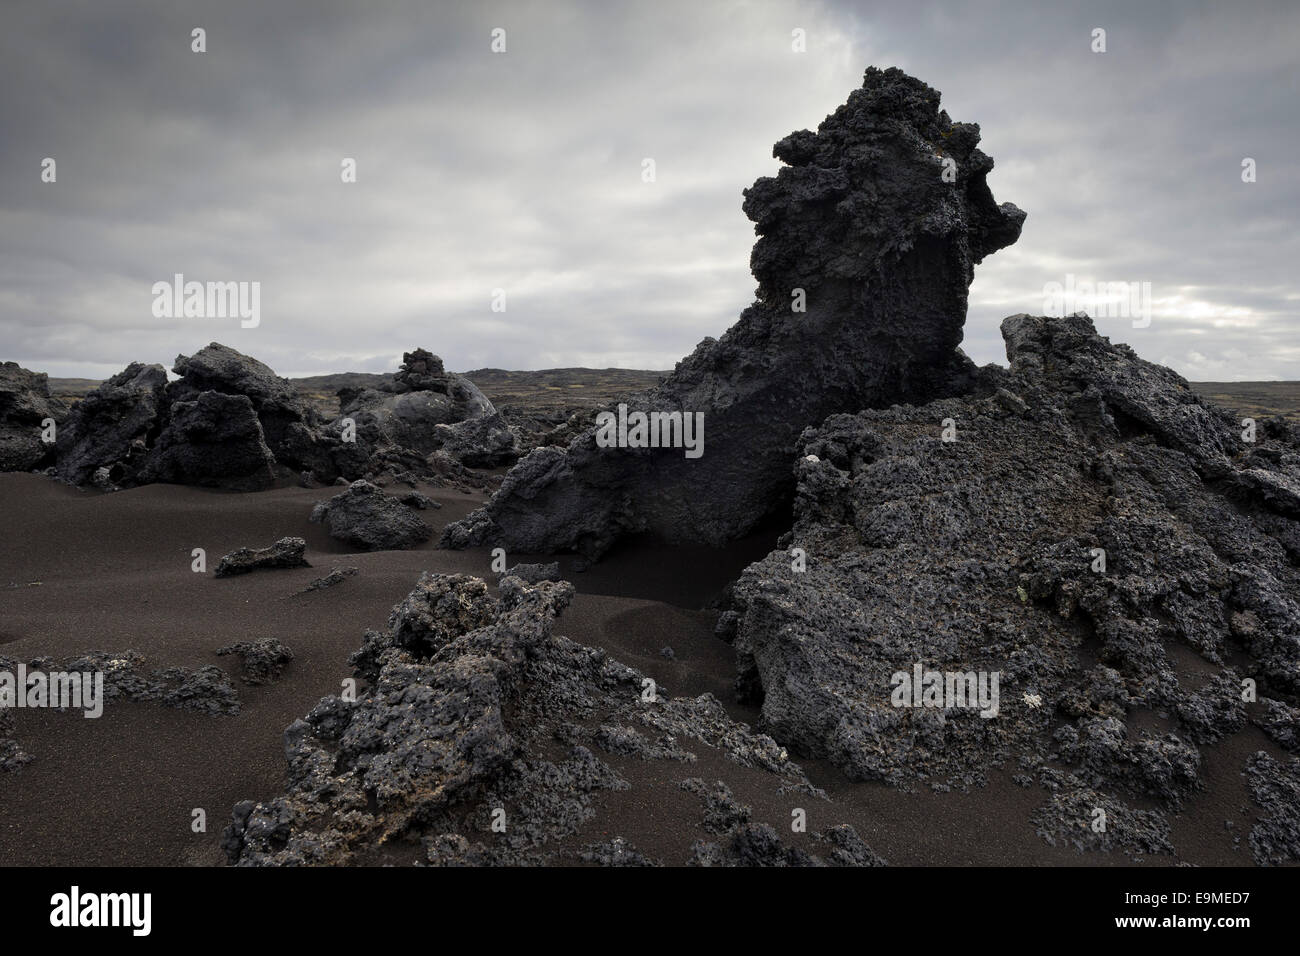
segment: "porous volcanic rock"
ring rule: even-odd
[[[140,483],[160,482],[225,488],[233,490],[255,490],[267,487],[275,481],[275,460],[264,440],[263,432],[253,404],[247,396],[208,391],[200,394],[192,401],[179,401],[171,403],[168,421],[148,455],[137,477]]]
[[[490,468],[512,463],[518,459],[521,453],[519,432],[498,413],[469,419],[454,424],[436,426],[434,437],[438,449],[471,468]]]
[[[322,522],[332,537],[364,550],[389,550],[408,549],[432,538],[432,528],[397,498],[387,494],[374,484],[363,480],[354,482],[343,492],[316,505],[309,518],[312,522]]]
[[[437,427],[495,415],[495,408],[479,389],[462,376],[445,372],[441,358],[418,348],[403,355],[402,367],[394,374],[392,383],[383,382],[380,388],[342,389],[339,393],[341,416],[331,426],[337,429],[344,418],[355,422],[357,443],[375,448],[397,446],[426,456],[441,447],[447,437]]]
[[[58,432],[56,474],[65,481],[79,485],[92,481],[99,470],[104,468],[103,481],[113,486],[131,482],[145,461],[148,450],[161,430],[168,404],[166,373],[162,366],[133,363],[102,383],[74,406]]]
[[[240,865],[280,865],[417,862],[439,865],[487,865],[564,862],[655,862],[641,854],[625,860],[626,841],[597,818],[599,792],[633,787],[609,761],[594,754],[598,739],[609,743],[611,727],[641,729],[666,749],[642,748],[628,760],[669,760],[657,773],[670,781],[682,764],[673,740],[716,748],[731,763],[772,774],[773,782],[817,799],[817,792],[775,742],[730,719],[713,697],[643,699],[644,675],[595,650],[553,633],[557,618],[575,594],[568,583],[544,582],[531,586],[514,576],[503,579],[496,599],[482,580],[466,575],[427,574],[393,612],[385,631],[369,631],[351,662],[367,685],[354,702],[330,696],[284,733],[290,780],[285,793],[270,800],[238,803],[222,841],[230,860]],[[584,843],[566,850],[562,843],[580,832],[604,835],[603,850]],[[766,845],[769,857],[786,859],[774,831]]]
[[[1053,796],[1035,820],[1048,839],[1137,854],[1172,851],[1163,812],[1130,809],[1143,799],[1173,811],[1201,787],[1202,749],[1242,730],[1253,714],[1279,740],[1291,739],[1300,687],[1300,571],[1289,545],[1298,530],[1287,503],[1242,474],[1266,463],[1273,487],[1300,479],[1300,447],[1292,430],[1261,421],[1253,443],[1234,415],[1200,400],[1181,377],[1098,335],[1086,315],[1052,318],[1017,315],[1002,323],[1011,368],[986,367],[969,396],[832,417],[803,435],[792,529],[768,557],[748,568],[733,588],[739,687],[762,706],[762,727],[797,754],[828,758],[855,779],[880,779],[903,787],[922,779],[977,785],[989,767],[1008,763],[1037,776]],[[938,706],[898,706],[894,675],[924,671],[999,675],[999,711],[991,718],[948,698]],[[1103,835],[1089,827],[1094,810],[1105,810],[1110,825]],[[1254,703],[1246,678],[1275,703]],[[1289,844],[1271,839],[1270,859]]]
[[[284,670],[294,658],[292,650],[276,638],[265,638],[254,641],[237,642],[216,650],[218,656],[233,655],[239,660],[242,668],[241,680],[248,685],[257,686],[276,682],[282,675]]]
[[[1253,856],[1259,865],[1277,865],[1293,863],[1300,858],[1300,759],[1292,757],[1284,762],[1275,759],[1263,751],[1253,754],[1247,764],[1245,775],[1252,800],[1265,811],[1263,817],[1251,829],[1249,840]]]
[[[241,705],[238,694],[228,675],[219,667],[208,665],[193,669],[176,666],[146,669],[146,657],[137,650],[127,649],[117,652],[91,650],[64,661],[45,656],[27,662],[30,671],[103,674],[103,699],[109,702],[120,699],[157,703],[163,706],[194,711],[212,716],[239,714]],[[0,670],[13,671],[18,661],[0,655]]]
[[[222,557],[215,571],[215,578],[230,577],[264,569],[283,569],[311,567],[305,558],[306,540],[300,537],[285,537],[278,540],[270,547],[261,549],[241,548]]]
[[[177,402],[193,401],[204,392],[246,396],[254,408],[268,446],[278,462],[295,469],[319,467],[310,451],[313,445],[312,427],[319,424],[316,412],[301,397],[292,382],[278,376],[265,364],[230,347],[214,342],[191,356],[178,355],[172,371],[181,377],[169,386],[168,393],[171,400]]]
[[[12,362],[0,363],[0,472],[27,471],[43,466],[52,457],[53,447],[42,441],[43,421],[53,419],[57,425],[66,417],[67,409],[62,402],[50,396],[47,375],[29,371]]]
[[[757,226],[751,266],[759,285],[756,300],[720,340],[706,339],[658,387],[627,402],[629,412],[704,414],[703,456],[686,458],[683,448],[598,447],[595,428],[586,429],[565,448],[536,448],[512,470],[487,506],[444,530],[442,545],[455,548],[486,543],[538,554],[574,549],[594,558],[627,532],[649,531],[668,541],[719,544],[743,534],[785,503],[794,489],[789,466],[801,431],[833,414],[959,393],[967,389],[976,369],[958,350],[975,263],[1017,240],[1025,214],[1011,204],[996,205],[985,180],[994,162],[978,148],[979,126],[951,121],[931,87],[899,71],[869,69],[860,88],[817,129],[798,131],[775,144],[774,156],[787,164],[775,177],[762,177],[745,193],[744,212]]]
[[[409,507],[419,510],[438,510],[442,507],[441,503],[419,492],[413,491],[403,494],[399,500]]]
[[[400,393],[415,391],[448,391],[448,376],[441,358],[422,348],[417,348],[412,351],[404,354],[402,365],[393,376],[393,391]]]
[[[172,370],[180,377],[169,384],[162,366],[134,363],[99,386],[69,412],[48,394],[47,379],[8,363],[0,367],[0,470],[24,470],[49,464],[57,448],[56,474],[67,482],[110,490],[158,481],[217,486],[241,490],[261,488],[277,478],[296,479],[305,486],[407,473],[441,486],[480,487],[500,481],[498,476],[475,477],[465,466],[486,467],[513,461],[518,455],[517,435],[473,384],[443,369],[441,360],[421,348],[406,354],[402,369],[376,389],[343,390],[345,414],[328,424],[289,380],[279,377],[262,362],[219,343],[212,343],[190,356],[179,355]],[[41,443],[41,422],[48,417],[59,423],[56,448]],[[468,425],[479,417],[490,419],[481,426]],[[183,447],[192,437],[197,447]]]

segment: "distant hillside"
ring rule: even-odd
[[[626,395],[654,387],[667,372],[621,369],[570,368],[523,371],[484,368],[461,373],[480,388],[496,406],[529,406],[539,410],[608,404]],[[1300,423],[1300,381],[1254,382],[1192,382],[1192,386],[1202,397],[1251,417],[1278,415]],[[301,392],[327,416],[337,414],[336,392],[343,387],[373,386],[392,377],[386,373],[342,372],[292,379]],[[101,384],[96,380],[77,378],[49,378],[51,393],[71,404]]]
[[[341,372],[290,379],[300,390],[326,392],[333,394],[343,387],[376,387],[379,383],[393,379],[391,373],[375,373]]]
[[[70,403],[80,399],[100,385],[100,380],[96,380],[80,378],[58,378],[50,377],[48,381],[51,395]]]
[[[1300,382],[1292,381],[1256,382],[1195,382],[1191,385],[1203,398],[1238,411],[1244,416],[1256,417],[1274,415],[1300,422]]]
[[[603,405],[657,385],[666,372],[619,369],[566,368],[529,371],[510,371],[492,368],[486,368],[461,373],[482,390],[496,406],[524,405],[537,408],[560,406],[590,406]]]

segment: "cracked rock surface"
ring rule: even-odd
[[[432,529],[403,502],[367,481],[352,482],[346,491],[315,505],[310,517],[311,522],[322,522],[332,537],[363,550],[390,550],[410,548],[432,537]]]
[[[738,650],[738,686],[762,707],[762,728],[800,755],[828,758],[853,778],[909,786],[920,780],[979,784],[990,766],[1013,765],[1036,774],[1052,798],[1038,820],[1052,840],[1137,853],[1169,852],[1163,809],[1136,811],[1141,800],[1172,812],[1202,787],[1203,750],[1257,722],[1284,746],[1295,741],[1300,684],[1300,580],[1290,504],[1273,491],[1300,478],[1300,446],[1295,429],[1279,421],[1261,422],[1254,443],[1231,414],[1202,402],[1180,377],[1097,335],[1086,315],[1057,319],[1017,315],[1002,323],[1011,369],[988,366],[968,396],[832,417],[803,435],[793,527],[770,556],[748,568],[734,588],[734,614],[722,625]],[[935,706],[896,706],[893,678],[918,666],[939,672],[999,674],[1000,708],[993,718],[945,698]],[[1272,859],[1292,843],[1276,838],[1254,841],[1257,857]],[[1087,826],[1097,808],[1106,809],[1110,827],[1102,837]]]
[[[596,845],[578,834],[598,814],[599,795],[631,791],[636,774],[611,765],[619,754],[636,766],[659,763],[675,781],[691,756],[683,747],[717,749],[727,766],[758,771],[817,800],[818,793],[776,742],[730,719],[712,697],[643,699],[643,675],[595,649],[554,634],[557,618],[574,595],[568,582],[527,583],[512,575],[502,580],[495,598],[482,580],[464,574],[427,574],[392,613],[385,631],[370,631],[351,660],[365,686],[354,701],[329,696],[284,733],[290,781],[285,793],[268,801],[239,803],[222,840],[230,860],[243,866],[399,862],[441,865],[488,865],[586,861],[615,865],[655,863],[619,834]],[[721,782],[716,799],[698,809],[719,833],[739,832],[745,815],[725,810],[729,792]],[[804,852],[785,848],[774,832],[755,837],[735,836],[744,845],[762,843],[744,854],[807,861]],[[708,860],[726,862],[733,850],[719,848]],[[868,851],[846,840],[839,853]]]

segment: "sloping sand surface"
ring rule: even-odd
[[[467,572],[491,580],[489,550],[439,551],[431,544],[407,552],[350,553],[307,519],[313,505],[336,489],[281,488],[244,496],[161,484],[107,495],[74,489],[32,474],[0,474],[0,654],[25,661],[48,655],[61,661],[88,650],[141,651],[148,667],[219,665],[237,679],[238,665],[214,651],[236,641],[276,637],[296,654],[280,681],[256,688],[237,683],[243,710],[236,716],[207,716],[148,703],[111,701],[97,720],[75,712],[17,709],[15,739],[37,759],[19,770],[0,775],[0,860],[9,865],[76,864],[220,865],[225,861],[216,844],[236,801],[271,797],[285,786],[281,731],[352,674],[346,660],[367,628],[379,628],[422,571]],[[1126,857],[1083,856],[1042,843],[1027,820],[1044,793],[1011,783],[1012,768],[990,772],[990,786],[969,793],[903,792],[872,784],[851,784],[827,764],[800,761],[831,802],[777,792],[771,775],[739,767],[695,741],[686,746],[700,758],[669,777],[631,757],[603,756],[631,782],[632,791],[601,793],[598,817],[563,845],[573,850],[618,836],[665,863],[685,863],[694,840],[718,838],[700,828],[700,798],[677,787],[686,777],[726,778],[737,800],[805,849],[819,852],[810,837],[790,833],[791,809],[806,808],[809,832],[846,821],[883,857],[898,864],[1129,863]],[[723,551],[671,548],[645,541],[625,543],[589,571],[574,573],[572,558],[561,558],[562,569],[580,592],[556,630],[573,640],[597,646],[646,673],[671,695],[715,694],[738,719],[753,723],[758,713],[734,703],[732,649],[713,635],[714,614],[700,609],[748,563],[774,547],[775,532],[758,534]],[[1212,786],[1173,821],[1179,858],[1201,863],[1249,864],[1248,852],[1233,851],[1232,837],[1249,831],[1245,790],[1235,770],[1252,749],[1276,750],[1253,728],[1234,739],[1221,767],[1210,767]],[[312,567],[217,579],[210,573],[224,553],[243,546],[264,547],[286,534],[304,537]],[[483,496],[421,487],[444,507],[421,515],[438,529],[482,504]],[[327,590],[301,593],[308,583],[337,566],[356,566],[360,573]],[[208,574],[191,571],[191,550],[206,549]],[[206,833],[192,830],[194,809],[206,811]],[[1235,834],[1222,826],[1225,816],[1238,821]],[[541,557],[511,554],[509,564]]]

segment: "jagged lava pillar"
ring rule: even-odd
[[[526,552],[578,551],[596,558],[624,533],[648,531],[670,542],[722,543],[746,532],[788,499],[793,489],[793,457],[800,432],[834,414],[900,402],[916,403],[961,392],[974,368],[959,349],[974,264],[1017,240],[1025,214],[1011,203],[996,205],[985,179],[994,161],[978,149],[979,126],[950,121],[934,89],[897,69],[869,69],[861,87],[814,131],[797,131],[774,145],[774,156],[788,164],[774,177],[762,177],[745,193],[744,212],[757,225],[751,267],[759,283],[756,300],[720,340],[706,339],[656,389],[629,401],[629,410],[705,413],[704,454],[693,460],[677,449],[601,448],[594,426],[564,448],[540,448],[518,463],[486,506],[444,530],[442,546],[455,548],[485,544]],[[797,290],[802,290],[805,311],[795,311]]]

